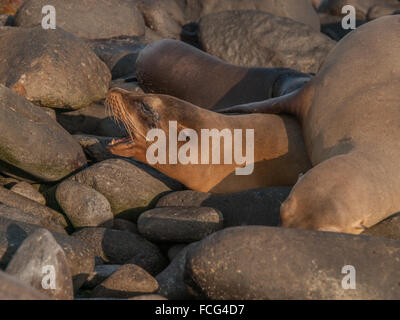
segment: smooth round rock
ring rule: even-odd
[[[350,299],[397,299],[400,295],[400,242],[383,238],[327,232],[254,226],[230,228],[214,234],[201,242],[193,249],[188,252],[185,275],[186,283],[203,297],[220,300],[271,300]],[[355,273],[355,289],[349,290],[349,280]]]
[[[158,288],[158,283],[153,277],[140,267],[132,264],[125,264],[94,289],[91,296],[93,297],[121,298],[129,298],[146,294],[151,294],[156,292]]]
[[[129,232],[102,228],[84,228],[72,234],[73,237],[82,241],[92,248],[93,253],[104,260],[107,264],[123,264],[138,254],[149,254],[159,256],[161,255],[158,248],[153,244],[140,236]]]
[[[50,298],[39,291],[27,285],[23,282],[12,276],[0,270],[0,300],[49,300]]]
[[[17,208],[4,205],[0,203],[0,217],[12,220],[17,221],[23,222],[40,226],[48,230],[66,234],[66,232],[63,226],[59,224],[54,222],[47,218],[33,213],[27,212]]]
[[[372,227],[365,230],[362,234],[374,236],[387,238],[395,240],[400,240],[400,214],[396,214],[383,221]]]
[[[127,261],[127,264],[133,264],[138,266],[145,270],[150,274],[153,276],[155,276],[162,272],[168,265],[167,259],[163,257],[165,256],[152,254],[144,253],[140,253],[138,254],[137,254],[131,259]]]
[[[80,240],[70,236],[52,231],[52,234],[56,240],[60,245],[65,253],[70,269],[74,285],[74,290],[77,291],[83,284],[94,269],[94,256],[90,247]],[[40,226],[13,220],[0,217],[0,268],[5,268],[18,248],[29,235],[41,228]]]
[[[313,28],[289,19],[272,15],[268,13],[256,11],[227,11],[208,15],[202,18],[199,25],[199,33],[200,43],[206,52],[230,63],[242,66],[253,67],[288,68],[297,70],[306,73],[316,73],[327,55],[337,43]]]
[[[0,58],[3,62],[0,66],[0,82],[35,104],[46,107],[68,109],[76,109],[88,106],[92,102],[103,99],[107,93],[111,79],[111,74],[107,67],[83,41],[60,28],[53,30],[44,30],[41,26],[32,28],[13,28],[5,32],[0,32],[0,40],[5,45],[0,48]]]
[[[114,223],[111,229],[123,231],[127,231],[133,233],[138,234],[138,232],[137,225],[134,223],[130,221],[122,219],[114,219]]]
[[[110,203],[114,216],[135,221],[140,213],[146,210],[162,195],[173,190],[178,190],[182,187],[180,184],[162,174],[144,165],[137,162],[121,159],[111,159],[98,163],[86,169],[71,177],[71,180],[76,181],[93,188],[105,196]]]
[[[14,276],[18,279],[55,299],[64,300],[72,300],[74,297],[72,279],[66,255],[61,247],[50,232],[44,229],[39,229],[26,238],[18,249],[7,267],[6,272]]]
[[[292,187],[269,187],[228,194],[215,194],[198,192],[189,190],[174,192],[162,197],[157,203],[156,207],[176,207],[180,206],[187,207],[193,206],[198,207],[211,207],[221,212],[224,219],[224,226],[228,227],[246,225],[257,225],[278,226],[280,222],[280,207],[282,202],[286,200]]]
[[[86,281],[83,286],[84,289],[89,289],[89,290],[94,288],[109,277],[121,267],[121,265],[97,265],[92,273],[91,273]]]
[[[52,5],[56,10],[56,22],[57,28],[62,28],[78,37],[90,39],[101,39],[131,36],[140,36],[144,34],[145,30],[143,17],[132,1],[126,0],[71,0],[67,1],[61,0],[26,0],[19,10],[15,18],[15,22],[17,26],[30,28],[41,24],[43,19],[42,8],[47,5]]]
[[[0,85],[0,170],[10,175],[33,181],[58,181],[74,171],[86,165],[86,159],[81,147],[58,123],[51,118],[40,108],[34,105],[6,87]]]
[[[163,242],[163,241],[188,243],[198,241],[215,232],[223,229],[223,217],[221,212],[212,208],[202,207],[168,207],[153,209],[145,212],[140,215],[138,221],[138,232],[148,239],[154,241]]]
[[[43,205],[46,205],[46,200],[42,194],[38,191],[30,184],[26,182],[22,181],[14,185],[10,190],[23,196],[27,198],[37,202]]]
[[[108,201],[104,196],[94,189],[74,181],[66,180],[57,187],[56,194],[56,198],[58,203],[65,213],[73,226],[76,228],[89,227],[96,227],[100,226],[109,227],[113,225],[113,218],[114,216],[111,210],[111,207]]]

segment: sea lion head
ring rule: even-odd
[[[147,146],[146,135],[149,130],[159,127],[159,115],[157,111],[153,106],[152,99],[148,98],[144,95],[140,95],[118,88],[112,88],[108,94],[105,103],[111,112],[114,118],[126,128],[127,133],[127,137],[117,140],[113,140],[108,147],[108,150],[112,153],[116,155],[128,157],[136,157],[145,152]]]
[[[152,142],[147,141],[146,137],[149,131],[153,129],[162,129],[167,135],[169,132],[169,121],[177,121],[178,126],[178,130],[185,128],[182,124],[182,122],[186,123],[185,114],[182,110],[184,106],[189,115],[191,105],[176,98],[164,95],[144,94],[136,94],[120,88],[113,88],[108,92],[105,103],[111,112],[114,118],[126,128],[127,136],[121,139],[112,141],[108,146],[108,150],[112,153],[119,156],[134,158],[138,160],[144,160],[143,157],[146,153],[147,149]]]

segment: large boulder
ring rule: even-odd
[[[90,39],[101,39],[128,36],[140,36],[144,34],[145,30],[144,20],[140,12],[131,0],[67,0],[26,0],[17,13],[15,20],[16,26],[27,27],[31,27],[41,25],[43,17],[42,8],[47,5],[53,6],[56,10],[56,24],[57,28],[62,28],[74,34],[78,37]]]
[[[6,87],[0,85],[0,171],[31,180],[56,181],[61,179],[76,170],[86,165],[86,159],[82,149],[77,141],[71,136],[55,121],[45,112]]]
[[[11,88],[30,101],[45,107],[75,109],[87,106],[92,102],[100,100],[104,98],[108,90],[111,78],[110,70],[83,41],[59,28],[55,30],[44,30],[41,26],[33,28],[9,28],[0,31],[0,40],[2,44],[0,48],[0,83]]]
[[[270,13],[277,16],[286,17],[296,21],[311,26],[314,30],[319,30],[319,19],[309,0],[238,0],[178,0],[185,12],[189,22],[196,22],[201,17],[205,15],[224,11],[245,10],[256,10]]]
[[[226,299],[233,300],[310,299],[398,299],[400,295],[400,242],[387,239],[356,235],[281,228],[251,226],[225,229],[208,237],[187,253],[186,271],[185,275],[186,283],[202,297],[220,300]]]
[[[90,187],[101,193],[110,203],[112,212],[115,216],[124,217],[131,220],[136,220],[139,214],[155,204],[158,198],[168,192],[181,189],[181,185],[155,170],[137,162],[121,159],[110,159],[98,163],[84,170],[69,178],[82,184]]]
[[[238,65],[252,67],[290,68],[306,73],[316,73],[327,55],[334,46],[336,42],[311,27],[287,18],[279,17],[268,13],[257,11],[227,11],[208,15],[202,18],[199,25],[199,40],[205,51],[225,61]]]

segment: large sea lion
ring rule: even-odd
[[[260,68],[249,68],[232,65],[180,41],[172,40],[161,40],[148,45],[139,55],[136,64],[136,72],[139,83],[149,93],[157,93],[170,95],[181,99],[203,108],[214,110],[229,106],[263,100],[283,95],[301,87],[312,78],[312,76],[288,69]]]
[[[282,204],[281,211],[283,226],[290,227],[353,233],[359,233],[400,210],[400,51],[400,16],[386,16],[368,23],[346,36],[332,51],[318,74],[301,89],[286,96],[248,105],[229,108],[229,112],[245,112],[288,113],[296,115],[301,122],[307,150],[314,168],[301,178],[286,201]]]
[[[201,108],[172,96],[151,94],[139,95],[118,88],[114,88],[109,91],[106,101],[116,118],[124,124],[129,134],[128,138],[117,140],[109,146],[109,150],[114,154],[121,156],[134,158],[142,162],[149,164],[165,174],[177,180],[193,190],[218,193],[227,193],[268,186],[292,185],[297,181],[299,174],[306,172],[310,167],[301,133],[300,127],[294,118],[274,115],[241,115],[234,117],[220,114]],[[172,136],[169,126],[169,121],[176,121],[178,134],[184,129],[193,129],[199,138],[203,129],[216,129],[221,131],[227,129],[231,132],[235,129],[243,130],[243,141],[247,141],[247,135],[246,129],[254,129],[254,169],[251,175],[237,175],[235,170],[238,166],[234,161],[230,164],[200,164],[200,159],[203,153],[199,151],[196,158],[199,164],[183,164],[179,161],[174,164],[169,160],[164,164],[150,163],[146,154],[152,142],[145,140],[150,129],[162,129],[167,138]],[[233,148],[241,146],[244,154],[247,149],[247,143],[236,143],[235,139],[229,146],[228,154],[233,154]],[[223,142],[217,152],[221,159],[221,163],[225,163]],[[196,145],[197,150],[201,150],[201,141],[200,137]],[[187,141],[177,143],[179,151]],[[170,146],[168,142],[166,153],[169,156]],[[210,153],[214,143],[210,143],[209,147]]]

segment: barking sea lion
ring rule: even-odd
[[[137,95],[119,88],[115,88],[109,91],[106,101],[116,118],[124,124],[130,137],[116,141],[109,146],[109,150],[114,154],[121,156],[130,157],[151,165],[160,171],[184,184],[191,189],[198,191],[220,193],[234,192],[268,186],[292,185],[297,181],[299,174],[306,172],[310,167],[299,125],[294,118],[274,115],[248,115],[228,116],[216,113],[196,106],[192,104],[171,96],[150,94],[146,95]],[[228,151],[221,147],[225,144],[225,137],[216,153],[222,161],[227,153],[231,155],[235,152],[234,148],[240,146],[242,153],[247,149],[247,141],[244,137],[247,129],[254,129],[254,169],[250,175],[237,175],[236,170],[239,166],[233,160],[230,164],[226,162],[203,164],[199,162],[203,152],[195,156],[197,163],[193,162],[186,164],[180,162],[150,163],[147,156],[147,151],[152,143],[146,139],[150,129],[161,129],[169,137],[181,133],[185,129],[191,129],[193,134],[201,138],[203,129],[216,129],[220,131],[228,129],[228,134],[235,130],[243,130],[243,140],[238,144],[235,140],[228,145]],[[170,122],[176,122],[177,132],[173,133],[170,129]],[[185,137],[182,141],[177,142],[177,147],[181,150],[186,141]],[[198,150],[202,150],[200,138],[194,147]],[[209,154],[213,153],[212,149],[213,143],[209,145]],[[170,155],[170,147],[168,143],[166,153]]]

